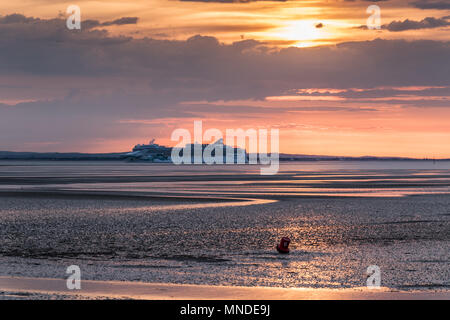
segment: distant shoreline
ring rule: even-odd
[[[0,151],[0,160],[7,160],[11,161],[15,160],[28,161],[32,160],[41,161],[108,161],[133,162],[140,162],[151,163],[151,161],[129,161],[123,158],[128,152],[108,153],[83,153],[71,152],[65,153],[53,152],[49,153],[29,152]],[[280,154],[279,160],[284,162],[295,161],[437,161],[450,161],[450,158],[439,159],[419,158],[395,157],[387,157],[365,156],[358,157],[336,156],[307,155],[285,154]]]

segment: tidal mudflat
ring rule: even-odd
[[[369,265],[380,266],[382,286],[395,290],[449,293],[450,286],[450,164],[445,162],[398,162],[392,163],[347,162],[291,163],[283,164],[278,175],[261,177],[257,166],[186,166],[88,162],[0,162],[0,276],[64,279],[68,265],[79,265],[85,280],[126,281],[157,283],[230,286],[340,289],[366,286],[366,270]],[[274,246],[281,236],[291,237],[291,254],[278,255]]]

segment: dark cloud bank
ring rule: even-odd
[[[249,97],[261,97],[274,91],[310,87],[371,87],[381,85],[436,85],[449,83],[450,70],[450,42],[428,41],[380,40],[342,43],[336,46],[309,48],[290,48],[274,50],[255,40],[246,40],[227,45],[219,43],[214,37],[195,36],[183,41],[173,41],[109,36],[106,31],[97,29],[67,30],[63,19],[39,20],[23,17],[19,19],[8,16],[0,18],[0,74],[64,75],[96,76],[109,75],[149,79],[156,88],[176,89],[180,86],[219,90],[214,98],[233,98],[233,91],[246,92]],[[220,87],[227,91],[220,93]]]
[[[412,1],[411,3],[414,7],[422,9],[439,9],[446,10],[450,9],[450,1],[448,0],[415,0],[417,1]]]
[[[394,32],[410,30],[427,29],[438,28],[450,26],[450,21],[448,21],[446,17],[441,18],[427,17],[420,21],[416,21],[407,19],[403,21],[393,21],[388,24],[383,26],[383,28]]]

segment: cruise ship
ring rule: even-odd
[[[137,144],[132,150],[132,151],[123,155],[123,158],[129,161],[139,161],[162,162],[171,162],[170,158],[172,149],[155,143],[155,139],[153,139],[147,144]]]
[[[248,163],[249,157],[245,149],[238,148],[229,146],[223,143],[223,139],[219,139],[211,145],[217,146],[222,149],[223,159],[223,164],[227,163],[227,155],[232,154],[233,156],[233,164],[236,164],[243,160],[244,163]],[[190,148],[191,152],[191,163],[195,163],[195,158],[194,151],[196,146],[201,146],[197,143],[189,144],[184,147],[186,148]],[[210,144],[201,144],[202,155],[204,153],[205,149]],[[210,156],[215,156],[215,150],[213,149]],[[202,161],[204,164],[204,159]]]
[[[159,162],[158,163],[164,162],[171,163],[171,158],[172,148],[160,145],[155,143],[155,139],[153,139],[147,144],[138,144],[129,152],[122,155],[122,159],[129,161]],[[227,163],[226,158],[227,154],[233,154],[233,163],[239,163],[240,157],[244,157],[244,162],[248,163],[249,157],[245,149],[236,148],[223,144],[223,139],[219,139],[212,145],[219,145],[220,148],[223,148],[223,163]],[[184,152],[182,150],[190,149],[191,153],[191,163],[195,163],[194,153],[195,147],[200,145],[195,143],[193,144],[187,144],[184,148],[180,148],[180,153]],[[203,153],[208,144],[202,144],[201,149]],[[215,150],[212,151],[212,156],[215,156]],[[204,159],[201,160],[204,164]]]

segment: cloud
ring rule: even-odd
[[[25,26],[31,26],[35,25],[41,28],[45,25],[54,29],[55,30],[64,28],[65,20],[61,18],[49,19],[48,20],[39,18],[29,17],[23,16],[25,15],[14,13],[16,14],[12,14],[4,16],[0,16],[0,25],[14,25],[21,24]],[[106,26],[136,24],[139,18],[137,17],[124,17],[111,21],[101,22],[97,20],[86,20],[82,21],[82,28],[87,29],[91,29],[97,27]]]
[[[28,23],[38,21],[40,21],[40,19],[31,17],[27,17],[21,14],[9,14],[11,15],[1,16],[0,17],[0,24],[4,24],[23,23]]]
[[[440,18],[428,17],[420,21],[416,21],[407,19],[403,21],[393,21],[387,25],[383,25],[383,28],[391,31],[396,32],[408,30],[427,29],[445,27],[450,25],[450,22],[444,18]]]
[[[101,26],[121,25],[134,24],[136,24],[138,20],[138,17],[124,17],[111,21],[109,21],[101,23]]]
[[[450,2],[447,0],[418,0],[410,3],[416,8],[425,9],[439,9],[446,10],[450,9]]]

